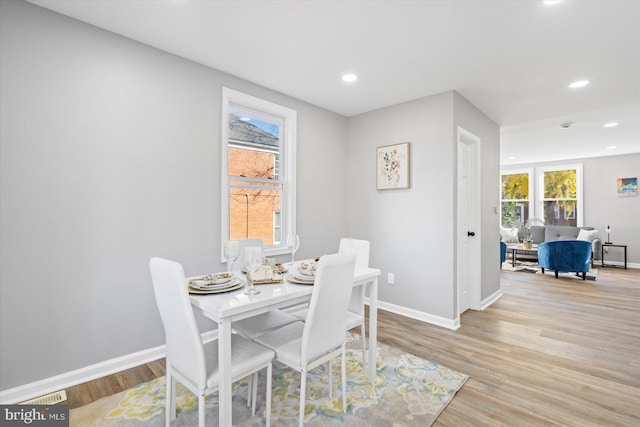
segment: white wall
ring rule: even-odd
[[[533,168],[551,165],[566,164],[583,164],[583,180],[584,226],[590,226],[599,230],[598,237],[605,242],[607,236],[605,230],[607,225],[612,226],[611,236],[613,243],[628,244],[628,262],[640,266],[640,211],[640,197],[617,197],[616,184],[618,178],[640,177],[640,154],[630,154],[625,155],[578,159],[554,162],[519,164],[515,168]],[[604,257],[608,261],[623,262],[623,249],[613,249]],[[502,169],[510,169],[514,166],[503,166]]]
[[[458,124],[482,139],[482,230],[483,238],[482,299],[499,291],[499,246],[498,219],[492,208],[498,204],[497,184],[499,177],[498,155],[499,151],[499,131],[497,125],[456,92],[447,92],[352,117],[349,121],[349,159],[361,159],[349,162],[349,229],[353,237],[371,240],[371,264],[383,270],[379,292],[381,301],[453,322],[456,318],[456,270],[455,249],[457,172],[456,167],[456,131]],[[375,157],[377,147],[408,141],[411,143],[411,188],[402,190],[376,190]],[[386,281],[389,271],[395,274],[395,285],[389,285]]]
[[[298,110],[298,229],[303,244],[298,256],[308,257],[336,250],[340,237],[347,234],[346,206],[347,136],[346,118],[22,1],[0,1],[0,49],[1,120],[0,281],[0,391],[163,344],[164,334],[154,301],[147,264],[151,256],[162,256],[182,262],[188,275],[219,270],[220,211],[221,92],[223,85]]]

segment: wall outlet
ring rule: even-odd
[[[387,279],[388,284],[394,284],[395,282],[395,277],[394,273],[388,273],[388,281]]]

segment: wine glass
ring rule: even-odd
[[[233,270],[233,266],[234,262],[238,259],[240,251],[239,246],[239,241],[225,241],[224,250],[224,255],[227,261],[227,270],[231,273]]]
[[[299,237],[297,234],[292,236],[292,234],[287,237],[287,247],[290,251],[291,249],[292,262],[291,260],[292,270],[295,266],[295,263],[294,258],[295,252],[299,249],[300,243]]]
[[[262,263],[262,251],[260,247],[246,247],[244,255],[244,265],[247,275],[247,279],[251,286],[243,292],[247,295],[254,295],[260,293],[260,291],[254,288],[254,280],[255,274],[258,269]]]

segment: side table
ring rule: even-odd
[[[604,255],[605,253],[605,248],[616,247],[625,249],[624,250],[624,269],[627,269],[627,246],[628,245],[624,244],[603,243],[601,249],[601,266],[604,267],[614,267],[623,268],[616,265],[611,264],[605,265]]]

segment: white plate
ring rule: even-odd
[[[215,289],[198,289],[191,287],[193,286],[188,286],[189,293],[194,294],[204,294],[202,295],[220,293],[234,291],[243,287],[244,283],[240,281],[236,282],[231,284],[232,285],[227,285],[223,287]]]
[[[226,282],[217,284],[211,284],[211,281],[206,281],[200,280],[189,282],[189,286],[195,289],[204,290],[211,290],[220,289],[231,286],[233,283],[232,279],[228,279]]]
[[[314,276],[315,278],[316,268],[316,263],[314,262],[305,262],[300,265],[298,269],[298,273],[304,277],[304,276],[313,278]]]
[[[314,279],[312,278],[305,278],[294,274],[290,274],[286,276],[286,280],[290,282],[300,284],[313,285],[314,283]]]
[[[189,279],[189,284],[197,288],[204,289],[214,289],[223,286],[229,285],[235,278],[232,273],[224,272],[223,273],[219,273],[202,276],[194,277]]]

